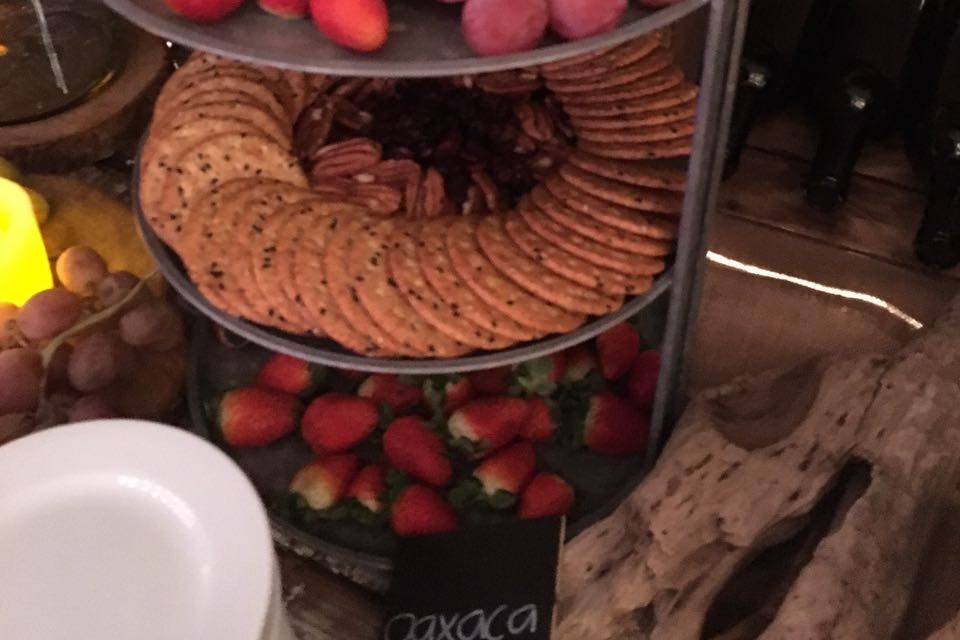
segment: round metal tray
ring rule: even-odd
[[[659,298],[670,287],[672,268],[661,274],[647,293],[633,298],[616,312],[593,320],[573,332],[544,339],[497,352],[481,352],[476,355],[450,359],[390,359],[365,357],[346,350],[331,340],[298,336],[252,323],[222,311],[207,300],[188,277],[178,256],[158,238],[144,219],[138,198],[138,172],[134,171],[132,195],[138,227],[149,251],[167,281],[187,302],[217,324],[250,341],[269,349],[328,366],[368,372],[422,374],[437,374],[472,371],[510,365],[554,353],[586,341],[634,315]]]
[[[293,522],[278,504],[286,493],[291,477],[314,456],[297,434],[261,448],[239,449],[223,445],[209,420],[206,408],[210,401],[230,389],[249,384],[271,352],[253,344],[229,348],[216,338],[211,324],[201,319],[193,329],[187,388],[192,432],[222,447],[249,477],[266,504],[277,542],[369,588],[382,591],[388,583],[396,540],[388,530],[348,521],[322,521],[310,527]],[[643,456],[610,457],[583,450],[572,451],[549,445],[540,447],[540,457],[577,487],[578,502],[570,516],[566,532],[569,539],[611,513],[646,475],[648,468]],[[662,339],[663,326],[659,317],[648,317],[641,322],[641,331],[648,342],[658,345]]]
[[[468,48],[460,33],[460,4],[446,4],[432,0],[399,0],[391,3],[391,32],[387,43],[380,51],[365,54],[352,52],[334,44],[317,31],[309,20],[283,20],[268,14],[249,2],[236,13],[213,26],[190,22],[171,12],[162,0],[103,0],[108,6],[147,31],[187,46],[250,62],[310,72],[371,77],[426,77],[488,72],[535,65],[578,55],[600,47],[615,45],[671,24],[706,4],[708,0],[683,0],[672,6],[654,11],[631,7],[619,29],[587,39],[568,42],[551,39],[535,50],[503,56],[479,57]]]

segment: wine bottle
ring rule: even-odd
[[[723,176],[728,177],[736,171],[742,150],[750,133],[760,116],[781,108],[796,89],[796,79],[804,75],[795,72],[811,64],[822,63],[822,47],[816,35],[823,36],[843,0],[754,0],[751,6],[740,69]]]
[[[850,179],[868,135],[884,132],[892,123],[896,97],[920,13],[920,0],[851,0],[840,19],[840,27],[834,49],[828,57],[827,72],[821,82],[822,90],[817,93],[820,104],[822,127],[819,143],[807,177],[806,198],[809,204],[823,211],[835,209],[846,200]]]
[[[949,268],[960,264],[960,0],[951,0],[952,6],[946,7],[948,11],[940,16],[949,19],[940,22],[951,34],[938,65],[940,76],[934,84],[936,91],[926,128],[929,132],[928,158],[929,176],[928,196],[923,218],[915,240],[916,255],[921,262],[934,267]]]

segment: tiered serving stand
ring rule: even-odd
[[[684,364],[700,290],[710,212],[714,207],[721,170],[748,0],[684,0],[655,12],[632,5],[622,25],[612,32],[576,42],[548,41],[533,51],[499,57],[476,57],[459,35],[459,6],[428,0],[391,0],[391,35],[384,49],[373,54],[354,54],[324,39],[307,20],[283,21],[260,11],[252,1],[220,24],[200,25],[181,20],[168,10],[162,0],[103,0],[108,6],[146,30],[186,46],[258,64],[333,75],[380,77],[434,77],[495,71],[547,63],[627,41],[653,31],[673,26],[678,59],[691,79],[699,79],[700,91],[692,153],[688,163],[688,186],[680,226],[678,244],[672,266],[659,277],[649,293],[633,298],[618,312],[592,321],[575,331],[506,350],[447,360],[381,359],[358,356],[329,341],[303,338],[261,327],[221,312],[207,302],[192,283],[174,254],[144,224],[140,224],[147,243],[168,281],[188,302],[219,325],[262,346],[325,365],[362,371],[419,374],[453,373],[509,365],[556,352],[588,340],[616,324],[641,312],[657,314],[662,365],[651,429],[652,444],[645,464],[638,464],[635,480],[641,479],[659,451],[684,401]],[[277,522],[279,538],[306,545],[323,556],[338,551],[313,538],[306,539],[286,524]],[[365,560],[348,553],[347,564]],[[138,179],[134,175],[134,202]],[[606,514],[599,508],[594,519]]]

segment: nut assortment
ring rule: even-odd
[[[449,358],[577,329],[590,317],[615,312],[628,296],[645,293],[673,250],[685,187],[685,172],[675,164],[690,152],[697,88],[685,80],[658,36],[652,35],[609,49],[533,69],[446,80],[404,81],[320,77],[248,65],[197,53],[170,79],[160,96],[140,161],[140,205],[152,229],[178,253],[197,288],[218,308],[251,321],[293,333],[327,337],[356,352],[371,356]]]

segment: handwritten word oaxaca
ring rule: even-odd
[[[476,609],[468,613],[432,614],[419,617],[411,613],[401,613],[390,618],[384,629],[383,640],[505,640],[519,638],[536,633],[538,626],[538,607],[533,604],[527,604],[512,610],[506,605],[502,605],[488,612],[482,609]]]

